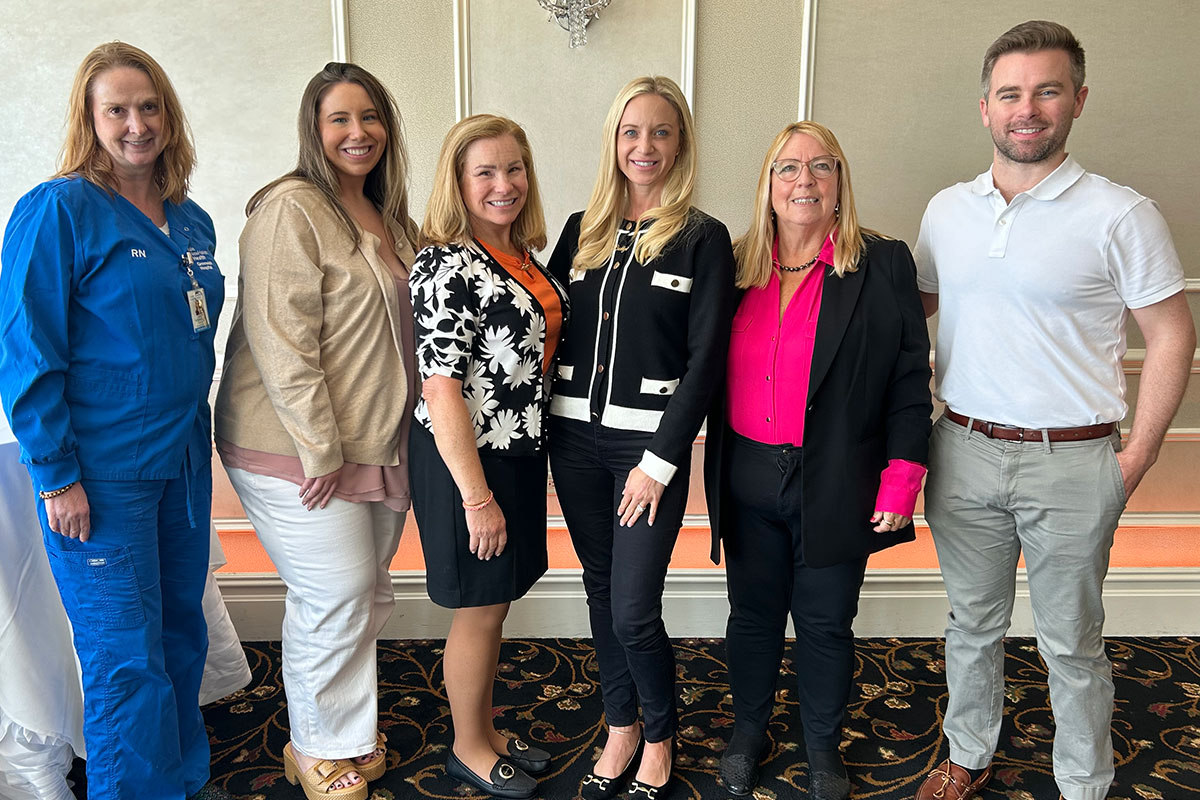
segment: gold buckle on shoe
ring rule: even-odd
[[[499,766],[498,771],[501,778],[508,780],[515,776],[515,768],[509,764],[502,762]]]
[[[594,774],[595,773],[588,773],[584,778],[580,786],[585,786],[593,783],[597,785],[599,790],[603,792],[607,790],[607,786],[612,779],[613,778],[604,778]]]
[[[514,744],[515,748],[520,751],[525,751],[529,749],[529,746],[520,739],[514,739]]]
[[[632,782],[629,792],[629,797],[632,798],[639,794],[644,794],[647,800],[656,800],[657,792],[663,787],[651,787],[636,780]]]

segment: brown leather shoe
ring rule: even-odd
[[[916,792],[916,800],[967,800],[976,796],[992,776],[992,766],[988,766],[975,782],[971,782],[969,772],[947,759],[931,772]]]

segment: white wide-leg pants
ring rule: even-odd
[[[398,546],[405,515],[388,509],[382,502],[352,503],[333,497],[324,509],[307,510],[301,503],[297,484],[233,468],[226,471],[258,536],[288,589],[282,631],[282,667],[293,747],[311,757],[333,759],[358,757],[374,750],[377,731],[376,639],[395,604],[388,566]]]

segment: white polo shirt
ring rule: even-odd
[[[974,418],[1029,428],[1073,427],[1121,420],[1127,412],[1123,367],[1128,311],[1161,301],[1185,288],[1184,274],[1166,223],[1154,203],[1131,189],[1088,173],[1070,157],[1036,186],[1006,202],[993,183],[990,169],[969,183],[961,183],[943,190],[930,201],[923,219],[915,253],[920,291],[939,294],[939,321],[935,349],[935,394],[953,410]]]

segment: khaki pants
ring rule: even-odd
[[[1015,596],[1015,573],[1020,555],[1024,552],[1039,652],[1047,664],[1050,695],[1056,723],[1053,762],[1056,781],[1066,800],[1103,800],[1115,774],[1110,729],[1114,689],[1102,636],[1104,617],[1101,592],[1115,528],[1126,501],[1115,454],[1120,437],[1057,443],[995,441],[943,417],[936,422],[932,435],[925,510],[933,535],[951,607],[946,630],[946,666],[949,700],[944,726],[953,762],[973,770],[991,763],[1000,732],[1004,690],[1003,637],[1008,629]]]

